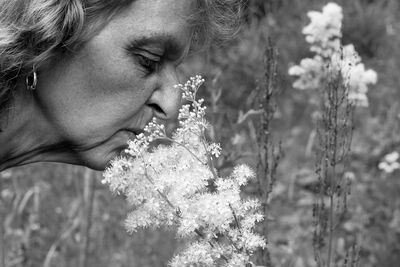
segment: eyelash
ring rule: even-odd
[[[160,63],[161,62],[151,59],[150,58],[140,54],[135,55],[137,56],[139,64],[149,73],[153,73],[157,71],[159,67]]]

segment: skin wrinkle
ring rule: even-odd
[[[191,29],[177,14],[190,14],[192,5],[188,1],[174,0],[138,0],[115,17],[75,53],[66,50],[62,56],[49,65],[39,69],[38,89],[28,94],[21,80],[17,88],[16,105],[19,109],[16,115],[11,118],[12,124],[7,128],[8,132],[0,135],[0,144],[4,143],[18,130],[20,125],[24,125],[23,137],[19,138],[18,149],[7,148],[6,151],[18,151],[11,154],[0,151],[0,170],[13,165],[19,165],[39,161],[54,161],[85,165],[98,170],[104,169],[112,158],[119,154],[126,144],[133,131],[139,132],[154,115],[162,119],[169,119],[175,117],[180,100],[179,92],[172,86],[178,82],[175,70],[177,64],[175,56],[169,55],[171,49],[163,47],[165,58],[161,63],[161,68],[154,73],[143,76],[144,67],[140,65],[134,55],[128,55],[126,49],[130,41],[153,36],[164,36],[168,35],[181,42],[179,55],[184,55],[190,43]]]
[[[163,54],[169,54],[169,60],[174,61],[181,61],[182,58],[187,55],[187,50],[185,45],[181,43],[172,36],[167,34],[164,35],[161,35],[144,37],[130,41],[130,45],[126,49],[131,53],[137,49],[145,51],[149,53],[154,53],[155,56],[161,57],[166,56]]]

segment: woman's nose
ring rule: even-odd
[[[161,74],[159,82],[157,87],[152,94],[148,102],[148,106],[150,106],[153,110],[155,117],[164,120],[174,119],[177,115],[181,99],[181,92],[176,88],[174,86],[179,83],[175,68],[171,67],[170,69],[167,69]]]

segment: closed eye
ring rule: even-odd
[[[128,42],[125,48],[129,55],[136,57],[136,62],[149,74],[159,70],[158,69],[163,65],[164,61],[176,62],[177,66],[187,54],[189,47],[183,43],[173,35],[166,34],[160,33],[149,33],[148,35],[140,36]]]
[[[136,56],[138,60],[138,62],[149,74],[152,73],[156,72],[159,68],[160,64],[160,61],[156,60],[154,60],[148,57],[141,54],[136,54]]]

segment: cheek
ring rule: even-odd
[[[143,78],[141,72],[136,69],[133,61],[119,49],[100,49],[96,45],[88,47],[91,51],[81,64],[83,70],[79,73],[85,73],[77,79],[83,82],[85,90],[81,91],[83,99],[92,99],[96,106],[100,107],[104,104],[114,107],[119,104],[122,108],[127,107],[133,111],[142,106],[147,100],[151,93],[151,83],[148,82],[148,79]],[[78,84],[77,87],[82,86]]]
[[[94,61],[83,58],[79,61],[72,61],[68,63],[56,66],[47,76],[48,78],[41,82],[44,86],[40,89],[42,106],[51,123],[65,137],[71,140],[83,140],[89,137],[96,139],[100,139],[115,132],[121,125],[131,120],[140,112],[148,98],[151,90],[139,76],[133,71],[122,63],[116,64]]]

